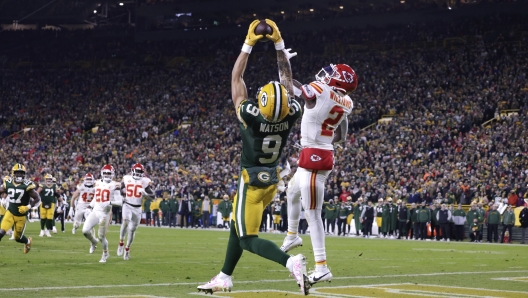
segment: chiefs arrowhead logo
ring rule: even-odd
[[[315,154],[312,154],[310,157],[311,161],[313,162],[317,162],[322,160],[323,159],[319,156]]]
[[[351,73],[343,71],[343,78],[346,83],[353,83],[354,79]]]

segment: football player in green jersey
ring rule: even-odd
[[[284,49],[284,43],[277,25],[272,21],[267,19],[264,21],[255,20],[250,26],[241,52],[233,68],[231,82],[232,98],[239,123],[242,142],[241,163],[241,172],[233,205],[233,216],[225,259],[222,271],[208,283],[198,286],[198,290],[208,293],[219,291],[231,291],[232,285],[231,276],[244,250],[246,250],[287,267],[296,280],[303,294],[307,294],[310,287],[306,273],[306,258],[301,254],[291,257],[279,249],[275,243],[258,237],[264,207],[268,205],[277,193],[280,169],[278,165],[282,151],[286,144],[291,129],[301,114],[301,107],[294,98],[292,76],[289,58],[295,55]],[[254,31],[260,25],[265,27],[269,24],[267,38],[275,43],[280,79],[280,83],[272,81],[259,89],[256,102],[249,99],[243,76],[251,50],[258,40],[264,38],[263,32],[259,35]]]
[[[29,253],[32,243],[32,238],[24,236],[24,232],[27,219],[27,214],[31,207],[36,206],[40,201],[40,195],[35,191],[36,185],[31,181],[26,179],[26,169],[24,165],[17,163],[12,169],[12,176],[4,178],[3,183],[0,187],[0,193],[7,193],[7,199],[9,203],[7,210],[0,226],[0,241],[5,234],[14,224],[14,236],[16,241],[24,244],[24,253]]]
[[[40,185],[38,189],[39,194],[42,200],[40,207],[41,227],[40,237],[46,236],[51,238],[50,232],[53,228],[55,209],[57,199],[60,195],[59,190],[57,186],[53,181],[53,176],[47,173],[44,177],[44,184]]]

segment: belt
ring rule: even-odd
[[[141,205],[137,205],[131,204],[127,202],[124,202],[127,204],[133,207],[139,208],[140,206],[141,208]]]

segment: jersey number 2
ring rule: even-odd
[[[9,202],[11,203],[15,203],[19,204],[21,203],[21,199],[23,195],[26,192],[22,189],[13,189],[11,188],[7,190]],[[16,199],[15,197],[16,194]]]
[[[95,198],[96,198],[96,202],[106,202],[110,201],[110,191],[106,189],[96,189]]]
[[[335,125],[339,123],[344,114],[344,110],[340,107],[339,106],[335,106],[330,110],[329,115],[329,117],[323,121],[321,131],[321,135],[324,136],[332,137],[333,135],[333,131],[334,131],[336,127]]]

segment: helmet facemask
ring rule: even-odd
[[[141,169],[137,167],[136,168],[132,168],[132,177],[137,180],[141,179],[144,175],[144,171]]]
[[[113,176],[112,172],[107,170],[103,170],[101,174],[102,174],[102,179],[103,181],[108,183],[108,182],[112,181]]]
[[[25,172],[23,171],[14,171],[13,174],[14,178],[14,182],[17,183],[22,183],[25,179]]]

